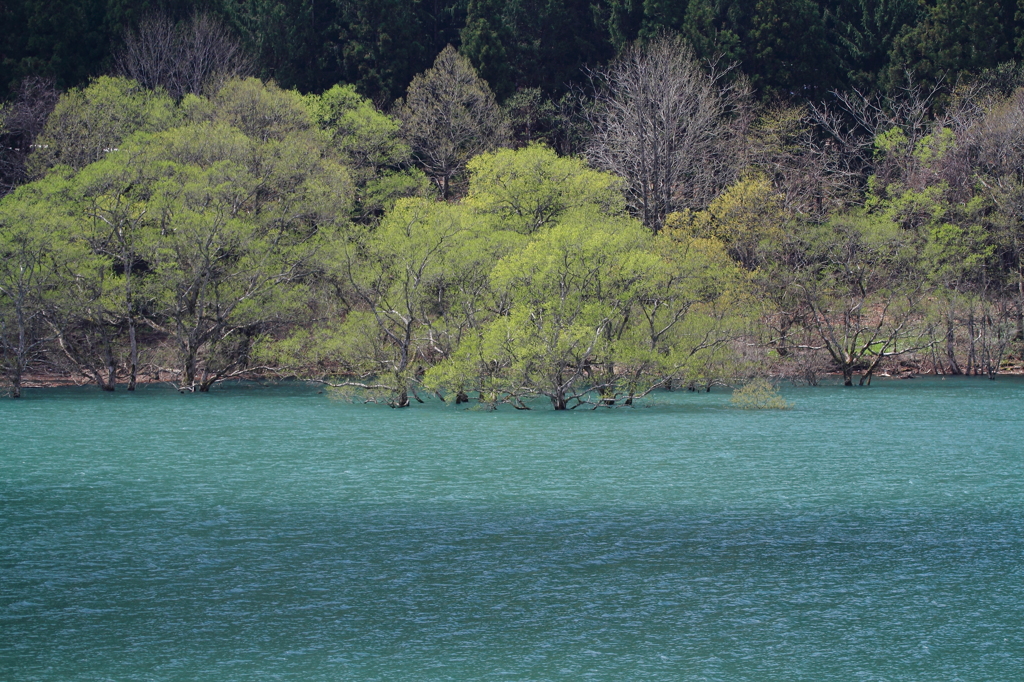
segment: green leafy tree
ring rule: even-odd
[[[82,89],[73,89],[62,95],[36,142],[36,150],[29,160],[29,172],[38,177],[54,165],[64,165],[78,171],[114,150],[130,135],[136,132],[155,132],[173,127],[178,121],[173,101],[163,92],[146,90],[133,81],[118,77],[101,76]]]
[[[429,378],[434,382],[453,376],[478,376],[476,389],[485,395],[524,407],[523,400],[532,396],[547,396],[555,410],[563,410],[609,388],[604,380],[595,377],[594,366],[612,363],[612,340],[622,326],[635,291],[658,260],[645,249],[651,238],[639,223],[627,218],[609,218],[592,211],[570,211],[556,224],[522,249],[502,259],[491,274],[492,284],[507,307],[475,336],[468,337],[458,349],[450,366],[439,369]]]
[[[141,254],[148,230],[149,199],[159,175],[144,147],[128,140],[124,148],[88,166],[73,178],[67,197],[67,208],[78,221],[81,236],[93,252],[105,256],[114,266],[108,270],[96,270],[79,280],[84,288],[79,294],[81,299],[91,301],[81,309],[90,313],[80,326],[85,335],[61,334],[60,341],[65,353],[84,371],[98,377],[92,368],[99,350],[108,368],[113,367],[111,328],[122,328],[127,332],[128,347],[127,370],[127,391],[135,390],[139,368],[139,328],[146,318],[145,279],[150,266]],[[114,371],[107,371],[108,380],[99,385],[113,391]],[[94,341],[90,329],[99,331],[99,342]]]
[[[203,107],[198,98],[185,105],[193,111],[193,120],[210,120],[233,126],[249,137],[264,142],[272,140],[281,141],[293,133],[300,133],[313,130],[313,121],[301,95],[294,91],[281,89],[274,83],[265,83],[255,78],[229,80],[211,99],[207,107]]]
[[[920,349],[928,344],[914,324],[920,319],[920,304],[927,291],[927,283],[921,272],[919,252],[920,244],[915,233],[906,230],[887,218],[875,215],[855,213],[836,217],[828,224],[814,228],[808,238],[810,249],[805,255],[806,263],[794,285],[809,313],[807,323],[844,378],[844,385],[852,386],[854,372],[862,369],[860,385],[870,384],[871,377],[884,359]]]
[[[516,151],[506,149],[477,156],[468,165],[470,176],[469,190],[466,202],[478,214],[493,222],[495,229],[511,230],[523,234],[530,235],[554,224],[568,211],[590,206],[604,214],[615,215],[624,213],[625,207],[621,191],[621,182],[615,176],[588,168],[582,159],[569,157],[559,157],[549,148],[539,145],[532,145]]]
[[[714,385],[723,383],[738,372],[739,364],[730,344],[746,333],[751,315],[751,308],[742,273],[718,239],[696,237],[671,227],[657,234],[652,245],[653,252],[658,258],[657,266],[646,276],[637,290],[628,319],[615,341],[615,366],[607,368],[610,380],[614,371],[615,392],[610,399],[623,398],[627,405],[656,387],[675,384],[709,390]]]
[[[0,202],[0,362],[14,398],[20,397],[23,377],[33,364],[43,359],[53,338],[52,325],[54,310],[59,304],[63,289],[75,271],[75,263],[87,255],[67,238],[68,228],[66,217],[53,210],[49,195],[54,189],[53,184],[24,186]]]
[[[508,232],[496,234],[478,229],[462,207],[419,199],[400,200],[376,228],[351,241],[341,238],[334,258],[349,306],[342,321],[328,321],[324,328],[298,331],[279,349],[301,365],[308,354],[318,359],[321,368],[330,367],[353,378],[332,384],[336,387],[368,391],[370,399],[380,399],[395,407],[407,407],[417,395],[428,366],[448,356],[467,332],[482,322],[490,303],[488,278],[494,263],[516,242],[516,235]]]
[[[411,157],[411,147],[399,136],[401,125],[399,121],[378,111],[369,100],[359,95],[351,85],[343,86],[337,85],[321,95],[311,95],[306,98],[315,124],[330,135],[332,146],[351,173],[357,189],[357,212],[360,219],[378,215],[384,210],[391,207],[397,199],[426,193],[428,181],[420,171],[404,167]]]
[[[757,410],[773,409],[780,410],[791,409],[792,405],[780,395],[777,388],[767,379],[758,378],[733,391],[731,403],[740,409]]]

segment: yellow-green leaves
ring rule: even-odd
[[[314,122],[330,134],[332,142],[350,163],[357,167],[378,167],[396,165],[407,160],[411,152],[410,148],[399,136],[400,122],[376,109],[371,102],[357,93],[352,85],[337,85],[321,95],[310,95],[306,97],[306,102]]]
[[[211,99],[213,120],[226,123],[237,128],[250,137],[265,142],[269,140],[282,141],[291,134],[311,130],[313,122],[301,96],[297,92],[282,90],[272,83],[266,84],[254,78],[228,81]]]
[[[780,395],[777,388],[767,379],[758,378],[734,390],[730,402],[741,409],[754,410],[789,410],[793,406]]]
[[[118,77],[101,76],[82,89],[73,89],[61,96],[42,133],[36,141],[36,149],[29,162],[31,174],[39,176],[55,165],[66,165],[78,170],[116,150],[127,137],[136,132],[155,132],[176,126],[180,120],[172,99],[165,92],[147,90],[130,80]]]
[[[695,213],[683,212],[671,214],[666,221],[666,230],[676,230],[695,237],[719,239],[729,250],[733,257],[751,270],[761,265],[782,237],[788,219],[781,200],[770,182],[765,177],[753,176],[741,180],[732,185],[712,202],[706,210]]]
[[[552,224],[566,211],[590,206],[606,215],[619,215],[625,213],[625,204],[621,191],[621,181],[613,175],[590,169],[582,159],[558,156],[549,148],[535,144],[516,151],[506,149],[478,156],[469,163],[470,185],[467,203],[483,216],[490,217],[496,228],[531,234]]]

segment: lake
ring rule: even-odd
[[[784,388],[792,411],[733,410],[728,394],[659,393],[646,407],[606,411],[470,411],[433,402],[403,410],[341,402],[305,385],[219,387],[207,395],[180,395],[163,386],[105,395],[92,388],[27,390],[22,401],[0,400],[0,680],[547,680],[954,681],[1021,680],[1024,662],[1024,379],[877,380],[871,388]]]

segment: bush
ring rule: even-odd
[[[752,381],[741,387],[734,390],[731,401],[735,406],[741,409],[769,409],[784,410],[792,408],[792,404],[781,397],[777,388],[767,379],[760,378]]]

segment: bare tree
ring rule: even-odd
[[[776,106],[766,108],[750,127],[746,142],[746,152],[749,164],[766,175],[781,198],[787,212],[806,216],[821,222],[834,212],[860,201],[864,178],[863,171],[864,161],[858,148],[851,150],[820,129],[813,111],[804,106]]]
[[[119,74],[136,81],[145,87],[153,89],[161,87],[177,100],[185,95],[214,91],[230,78],[248,76],[252,70],[252,65],[239,43],[217,19],[205,13],[195,13],[188,22],[176,23],[164,14],[153,14],[143,19],[136,30],[126,32],[123,45],[115,58],[116,69]]]
[[[598,86],[597,105],[591,114],[593,131],[588,150],[590,162],[625,179],[631,211],[652,230],[659,230],[669,212],[687,208],[701,209],[738,175],[742,165],[741,134],[749,122],[748,90],[742,79],[729,83],[724,79],[729,69],[719,70],[716,64],[701,65],[695,58],[692,49],[676,37],[660,37],[645,45],[635,45],[605,69],[591,74]]]
[[[462,172],[471,157],[509,144],[510,134],[508,122],[486,82],[479,77],[468,60],[449,45],[437,57],[432,68],[414,78],[403,101],[399,101],[396,113],[402,124],[402,134],[413,150],[413,158],[435,182],[445,198],[449,197],[452,179]]]
[[[858,185],[863,189],[869,176],[875,176],[876,187],[883,190],[890,185],[918,189],[944,182],[957,194],[955,200],[966,201],[971,190],[970,169],[963,156],[942,148],[952,139],[942,137],[942,130],[949,130],[958,140],[979,114],[980,87],[966,82],[951,89],[941,82],[925,90],[908,72],[905,85],[891,96],[867,95],[859,91],[833,92],[834,104],[811,104],[806,117],[808,125],[814,129],[817,143],[835,151],[837,162],[831,163],[830,172],[852,187]],[[938,100],[946,103],[939,112]],[[813,150],[815,143],[807,145]]]

